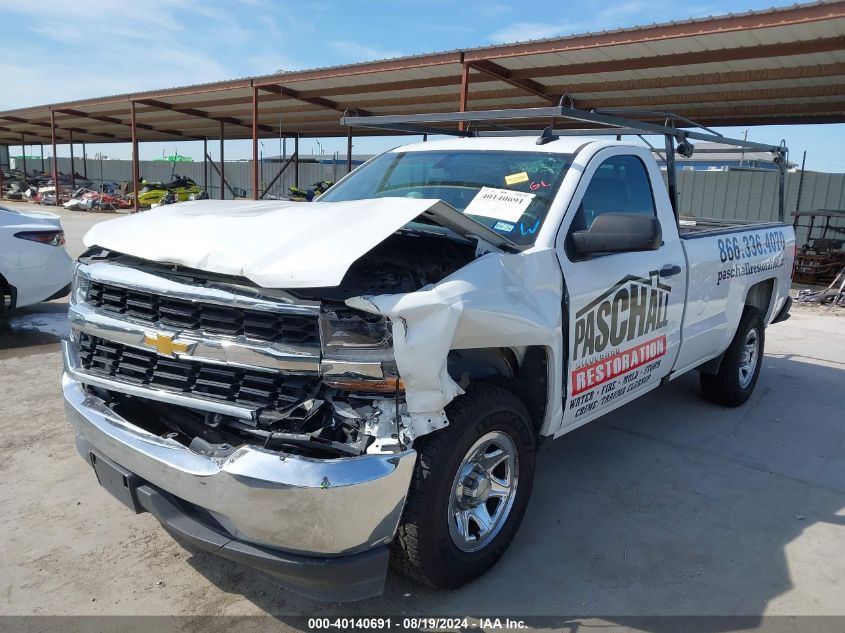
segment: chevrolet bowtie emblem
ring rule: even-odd
[[[187,352],[189,344],[173,342],[173,336],[156,334],[152,336],[148,335],[144,335],[144,344],[154,347],[159,354],[174,357],[176,352],[183,353]]]

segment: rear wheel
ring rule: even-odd
[[[405,574],[434,587],[447,589],[458,587],[481,575],[499,559],[512,541],[526,509],[533,480],[535,456],[534,433],[526,407],[516,396],[501,387],[478,383],[446,409],[450,423],[447,428],[417,440],[418,459],[406,506],[393,547],[393,563]]]
[[[700,385],[705,398],[721,405],[735,407],[747,401],[754,389],[761,369],[765,335],[764,331],[763,316],[759,310],[750,307],[745,309],[733,340],[723,357],[719,370],[716,374],[700,374]]]

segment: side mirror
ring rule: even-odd
[[[574,248],[580,254],[585,255],[597,253],[651,250],[656,250],[662,245],[662,230],[658,220],[655,216],[624,213],[605,213],[598,216],[587,230],[577,231],[572,234]]]

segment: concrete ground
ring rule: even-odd
[[[297,615],[453,614],[458,615],[597,615],[616,623],[637,615],[845,615],[845,362],[845,310],[797,307],[791,320],[768,328],[764,367],[752,401],[737,409],[722,409],[700,399],[696,374],[687,375],[602,419],[542,447],[530,507],[512,547],[489,574],[462,589],[446,593],[430,590],[391,574],[383,597],[346,605],[314,603],[280,589],[253,572],[205,553],[188,551],[170,539],[149,514],[134,516],[97,485],[93,472],[75,453],[72,431],[65,421],[59,390],[61,365],[56,334],[62,335],[65,304],[56,302],[28,309],[0,339],[0,508],[0,614],[40,614],[275,615],[283,625]],[[81,231],[108,216],[62,212],[71,254],[81,253]]]

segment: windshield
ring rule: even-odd
[[[572,161],[572,155],[546,152],[434,150],[433,151],[389,152],[381,155],[355,170],[348,178],[323,194],[319,201],[344,201],[386,197],[400,197],[442,200],[474,220],[497,232],[516,244],[529,245],[533,243],[565,174]]]

